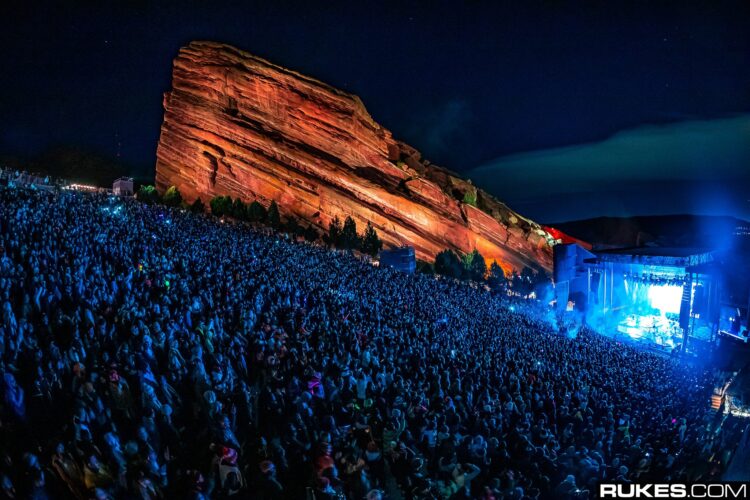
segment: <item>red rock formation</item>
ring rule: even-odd
[[[453,173],[425,162],[416,150],[393,139],[392,134],[372,120],[359,98],[306,76],[275,65],[229,46],[211,42],[193,42],[181,50],[174,62],[173,87],[164,97],[165,113],[157,152],[156,183],[160,191],[175,184],[188,202],[200,197],[207,203],[214,195],[228,195],[248,201],[257,200],[266,205],[275,199],[283,215],[293,215],[325,230],[333,217],[353,216],[361,231],[369,220],[387,245],[412,244],[419,259],[432,260],[437,253],[447,247],[464,253],[477,249],[490,261],[495,260],[507,271],[528,265],[550,269],[552,237],[543,229]],[[477,208],[462,202],[466,192],[476,192]]]

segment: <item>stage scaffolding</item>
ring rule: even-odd
[[[649,343],[663,350],[687,350],[691,341],[702,342],[708,347],[716,338],[719,312],[718,299],[718,283],[712,270],[712,254],[706,251],[691,249],[635,248],[591,252],[574,245],[564,245],[555,252],[555,271],[556,297],[558,305],[565,304],[566,310],[575,309],[583,316],[588,324],[604,334],[630,340]]]

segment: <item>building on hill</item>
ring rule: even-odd
[[[134,183],[133,178],[127,177],[121,177],[114,181],[113,186],[113,194],[120,196],[132,196],[134,193]]]

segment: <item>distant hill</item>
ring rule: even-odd
[[[718,216],[684,215],[617,217],[602,217],[565,222],[552,223],[547,225],[598,247],[640,246],[647,245],[669,247],[719,247],[731,241],[738,226],[750,226],[749,222],[732,217]]]
[[[57,177],[84,184],[91,184],[104,187],[111,187],[113,181],[122,176],[134,177],[139,182],[153,183],[153,171],[146,167],[135,167],[108,156],[79,147],[69,146],[59,146],[45,151],[35,156],[26,156],[6,154],[0,154],[0,166]]]

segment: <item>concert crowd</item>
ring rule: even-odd
[[[257,230],[248,225],[106,195],[0,188],[0,496],[7,498],[376,499],[483,499],[588,498],[602,480],[631,482],[706,479],[719,475],[734,442],[718,429],[709,406],[711,374],[673,358],[651,353],[581,329],[574,338],[521,304],[512,312],[509,299],[453,280],[378,268],[357,256]]]

